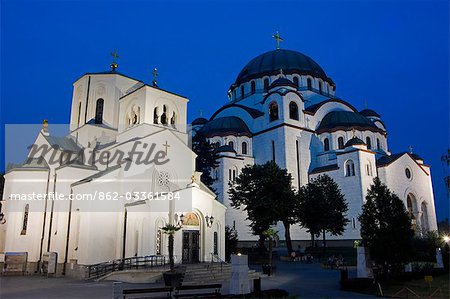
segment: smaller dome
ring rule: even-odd
[[[322,120],[317,130],[317,133],[320,133],[328,131],[335,131],[340,129],[347,130],[352,128],[356,128],[358,130],[362,130],[381,131],[372,121],[357,112],[336,110],[338,111],[332,111],[325,115]]]
[[[358,145],[366,145],[366,143],[357,137],[356,136],[346,142],[345,147],[348,147]]]
[[[226,152],[236,153],[236,152],[231,146],[227,145],[223,145],[223,146],[218,147],[216,150],[217,153]]]
[[[360,111],[360,114],[366,117],[376,117],[380,118],[381,117],[378,113],[371,109],[365,109]]]
[[[293,82],[288,79],[284,77],[281,77],[277,79],[269,86],[269,89],[271,89],[278,86],[288,86],[296,88],[296,86]]]
[[[209,121],[205,118],[201,117],[197,118],[192,122],[192,125],[203,125],[207,123]]]
[[[248,127],[244,121],[238,117],[234,116],[228,116],[226,117],[221,117],[211,120],[202,127],[200,131],[203,134],[208,137],[217,136],[227,136],[231,135],[236,136],[250,136],[252,135]]]

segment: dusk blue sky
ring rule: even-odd
[[[73,81],[85,73],[108,70],[111,59],[109,54],[114,48],[119,50],[119,71],[149,83],[152,79],[151,70],[156,66],[159,71],[159,85],[163,88],[186,96],[190,99],[188,114],[190,122],[199,115],[200,109],[207,118],[218,108],[227,102],[227,90],[245,64],[255,56],[275,48],[275,43],[271,36],[277,29],[285,40],[281,47],[299,51],[313,58],[337,84],[336,95],[350,102],[359,109],[364,109],[364,101],[381,115],[388,128],[389,145],[392,152],[408,151],[409,145],[431,165],[438,218],[448,217],[449,202],[443,180],[446,171],[439,158],[447,151],[449,139],[449,1],[235,1],[160,1],[24,1],[2,0],[1,5],[1,112],[2,134],[4,124],[17,123],[23,124],[40,123],[45,118],[52,124],[69,122]],[[0,167],[4,169],[4,154]]]

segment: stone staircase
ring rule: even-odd
[[[192,264],[186,265],[185,272],[182,285],[192,285],[220,283],[226,282],[230,280],[231,276],[231,264],[209,263],[201,263],[197,264]],[[249,279],[251,280],[259,278],[262,275],[254,270],[249,270]]]

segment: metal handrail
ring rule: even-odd
[[[215,254],[211,252],[210,254],[211,256],[211,264],[216,263],[220,263],[221,268],[221,272],[223,272],[223,266],[224,264],[228,264],[228,263],[220,258],[218,254]],[[215,259],[216,261],[213,260]]]
[[[161,255],[153,255],[149,256],[144,256],[124,258],[91,265],[88,266],[87,271],[87,279],[95,279],[116,271],[126,270],[130,269],[151,268],[158,266],[162,266],[166,265],[168,261],[165,256]]]

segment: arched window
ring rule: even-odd
[[[310,90],[312,89],[312,82],[311,78],[308,78],[307,81],[307,89]]]
[[[424,200],[421,205],[421,209],[422,213],[420,219],[421,225],[421,229],[422,227],[423,232],[429,231],[428,215],[428,211],[426,202]]]
[[[345,164],[345,175],[346,177],[355,176],[355,166],[352,160],[347,160]]]
[[[269,86],[269,80],[270,79],[266,78],[264,80],[264,92],[268,92]]]
[[[174,125],[176,120],[176,115],[174,111],[173,113],[170,121],[171,125]]]
[[[322,94],[322,83],[323,82],[319,81],[319,93]]]
[[[407,209],[411,219],[411,228],[415,231],[416,231],[417,225],[415,214],[417,211],[417,203],[414,195],[410,194],[408,194],[407,197]]]
[[[167,106],[165,105],[163,105],[163,112],[161,116],[161,124],[166,125],[167,125]]]
[[[216,149],[220,147],[220,143],[218,140],[214,145],[214,146]]]
[[[158,117],[159,119],[158,111],[158,107],[156,107],[154,108],[154,112],[153,119],[154,117],[153,122],[154,124],[158,124]]]
[[[378,137],[377,139],[377,150],[380,151],[381,149],[380,139]]]
[[[271,121],[278,120],[279,116],[278,111],[278,104],[275,102],[271,102],[269,106],[269,120]]]
[[[248,150],[247,147],[247,142],[243,141],[245,142],[242,142],[242,154],[246,155]]]
[[[26,204],[24,210],[22,226],[21,235],[26,235],[27,231],[27,227],[29,214],[29,204]]]
[[[327,138],[325,138],[323,142],[324,144],[324,151],[328,151],[330,150],[330,146],[329,139]]]
[[[103,120],[103,116],[104,100],[100,98],[96,102],[96,107],[95,120],[95,124],[102,124]]]
[[[297,89],[299,88],[299,80],[297,76],[294,76],[293,78],[293,82]]]
[[[372,148],[371,144],[371,140],[370,137],[366,137],[366,140],[367,148],[370,149]]]
[[[131,112],[132,116],[131,121],[133,126],[140,123],[140,107],[134,106],[133,107]]]
[[[299,119],[298,107],[296,103],[292,101],[289,105],[289,111],[290,119],[296,120],[300,120]]]
[[[228,146],[232,149],[234,149],[234,142],[233,141],[229,141]]]
[[[344,149],[344,139],[343,137],[339,137],[338,140],[338,149]]]
[[[255,81],[251,81],[251,94],[254,94],[256,92],[256,88]]]
[[[410,214],[412,214],[416,213],[417,209],[416,200],[414,195],[410,194],[408,194],[407,197],[407,209]]]
[[[80,124],[81,112],[82,104],[80,101],[78,108],[77,124],[78,127]]]
[[[240,90],[240,95],[241,99],[243,99],[245,94],[244,92],[245,90],[244,89],[244,85],[241,85]]]

